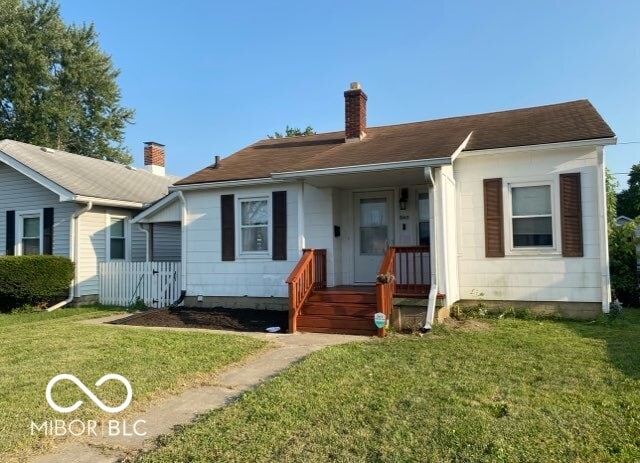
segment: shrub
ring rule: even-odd
[[[630,306],[637,306],[640,302],[640,290],[637,272],[637,261],[638,257],[636,251],[638,240],[635,234],[636,221],[633,221],[621,226],[615,226],[609,230],[609,243],[610,265],[611,284],[614,295],[614,299],[618,299],[624,304]]]
[[[74,274],[74,265],[68,258],[48,255],[39,255],[35,256],[10,256],[0,257],[0,310],[6,311],[26,305],[41,306],[66,295]]]

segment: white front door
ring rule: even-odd
[[[375,283],[375,278],[383,257],[388,247],[393,244],[393,191],[375,191],[377,192],[354,193],[355,242],[354,283]]]

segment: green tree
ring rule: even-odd
[[[607,221],[609,234],[613,228],[616,224],[617,210],[617,198],[616,189],[618,188],[619,184],[609,169],[607,167],[606,172],[606,189],[607,211]]]
[[[630,218],[635,218],[640,216],[640,163],[632,165],[627,182],[628,187],[617,195],[617,205],[619,215],[624,215]]]
[[[304,131],[298,128],[293,128],[287,125],[285,129],[285,133],[284,135],[281,133],[276,131],[273,135],[266,135],[271,139],[276,139],[293,137],[302,136],[314,135],[316,133],[311,126],[307,126]]]
[[[52,0],[0,0],[0,139],[7,138],[68,151],[96,158],[128,164],[133,160],[123,145],[124,128],[133,119],[133,111],[120,105],[121,93],[116,81],[119,71],[114,68],[111,58],[100,49],[93,24],[78,26],[65,24],[60,15],[59,6]]]
[[[606,183],[607,199],[608,233],[611,287],[616,298],[626,305],[637,306],[640,302],[640,291],[637,270],[637,250],[638,239],[636,235],[637,220],[621,226],[616,225],[617,205],[620,201],[620,195],[616,196],[616,190],[618,183],[608,169],[607,171]],[[639,166],[633,166],[632,174],[635,168]],[[631,176],[629,184],[631,185]]]

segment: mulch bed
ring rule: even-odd
[[[173,310],[165,309],[149,310],[111,323],[137,326],[160,327],[199,328],[217,330],[250,331],[264,331],[269,327],[279,326],[282,332],[286,332],[288,325],[288,312],[282,311],[243,309],[230,309],[219,307],[211,309],[182,307]]]

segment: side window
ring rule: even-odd
[[[126,245],[125,222],[125,218],[110,218],[110,224],[108,229],[109,249],[109,260],[122,260],[126,259]]]
[[[41,242],[41,216],[37,214],[20,215],[20,225],[21,237],[20,235],[21,251],[21,255],[36,255],[41,254],[42,249]]]
[[[267,253],[269,250],[269,217],[270,215],[268,198],[254,198],[250,199],[240,199],[240,253]]]
[[[428,193],[418,193],[418,204],[419,214],[418,227],[419,245],[424,246],[430,246],[430,234],[429,211],[429,198]]]
[[[554,247],[552,207],[551,200],[551,185],[536,185],[534,186],[511,186],[512,238],[513,248],[537,247]]]

